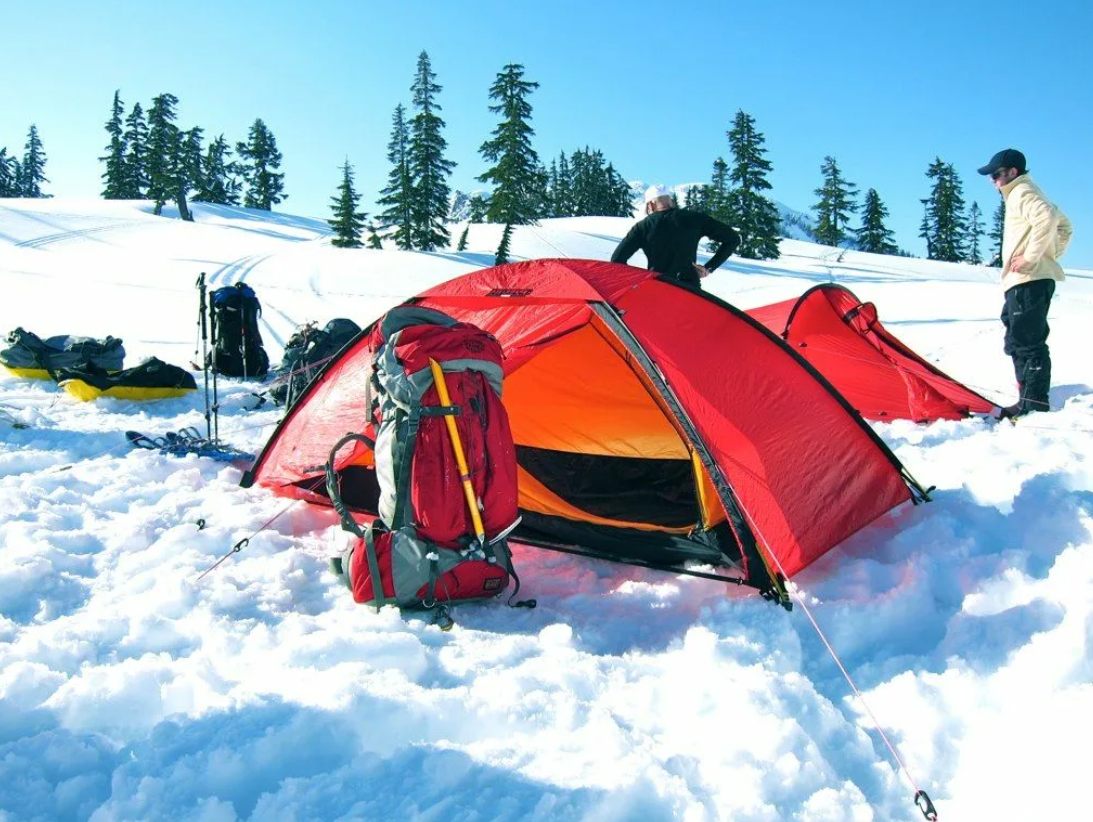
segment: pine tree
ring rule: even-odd
[[[16,184],[15,163],[15,159],[7,156],[7,147],[0,147],[0,198],[13,198],[19,196],[18,189]]]
[[[467,244],[469,232],[469,225],[464,228],[464,229],[460,236],[457,247],[456,251],[465,251],[467,247]]]
[[[413,239],[413,247],[427,252],[449,244],[450,237],[443,220],[447,214],[450,192],[447,180],[456,164],[443,156],[448,143],[441,134],[445,123],[437,114],[441,109],[436,99],[442,88],[435,80],[428,55],[423,50],[419,55],[414,82],[411,87],[414,107],[417,111],[410,123],[409,159],[413,184],[411,204]]]
[[[13,157],[10,162],[13,184],[13,192],[12,196],[19,198],[26,196],[23,189],[24,183],[23,168],[19,160]]]
[[[633,192],[628,181],[615,169],[612,163],[608,163],[606,170],[607,184],[612,195],[610,199],[612,209],[608,216],[632,217],[634,213],[634,203]]]
[[[999,204],[993,216],[991,229],[988,235],[993,242],[993,252],[989,264],[995,267],[1002,267],[1002,258],[1005,216],[1005,200],[1001,198]]]
[[[489,199],[479,194],[476,194],[471,196],[468,202],[468,221],[471,223],[483,223],[487,222],[487,216],[489,209]]]
[[[405,117],[405,108],[399,103],[394,112],[391,136],[388,146],[387,160],[393,164],[388,176],[388,186],[382,190],[378,203],[384,209],[378,217],[385,228],[395,227],[392,237],[398,249],[409,250],[413,248],[414,235],[413,228],[413,183],[410,164],[409,141],[409,132]]]
[[[935,181],[929,198],[925,201],[926,211],[924,222],[930,259],[958,262],[966,259],[965,241],[967,230],[961,184],[952,164],[946,164],[938,157],[927,169],[926,177]]]
[[[203,129],[195,126],[189,130],[180,134],[180,146],[178,175],[179,175],[177,200],[183,219],[193,220],[193,216],[186,204],[186,197],[191,190],[201,191],[205,188],[203,148],[202,149]]]
[[[919,200],[923,207],[923,217],[921,222],[918,236],[925,240],[927,248],[927,259],[933,259],[932,235],[932,224],[930,202],[929,198]]]
[[[494,265],[501,265],[509,262],[509,257],[512,229],[512,224],[506,224],[502,236],[499,246],[496,252]]]
[[[731,189],[728,165],[721,156],[714,160],[710,186],[704,187],[705,200],[703,204],[705,212],[724,222],[731,219],[730,208],[730,193]]]
[[[281,167],[282,155],[277,148],[275,137],[262,120],[258,117],[250,128],[247,142],[237,142],[236,151],[242,163],[242,173],[247,185],[244,203],[246,207],[269,211],[288,197],[284,193],[284,174],[275,171]]]
[[[201,162],[200,185],[197,189],[193,199],[205,202],[227,205],[238,205],[240,201],[240,191],[241,185],[238,178],[239,170],[237,166],[231,159],[232,151],[222,134],[210,142]]]
[[[328,221],[335,234],[331,242],[333,246],[341,248],[358,248],[362,246],[361,237],[367,214],[357,211],[360,199],[353,186],[353,172],[347,158],[342,167],[343,174],[342,181],[338,188],[338,194],[331,198],[334,218]]]
[[[863,251],[880,254],[896,254],[898,249],[894,242],[894,233],[886,227],[884,220],[889,216],[889,212],[884,205],[875,189],[869,188],[865,194],[862,211],[862,225],[856,232],[856,238],[859,249]]]
[[[771,163],[763,157],[767,153],[763,146],[765,139],[762,134],[756,131],[754,119],[739,109],[734,119],[733,128],[726,133],[734,157],[730,180],[735,184],[729,195],[729,212],[732,222],[742,235],[742,240],[737,252],[740,256],[755,259],[774,259],[778,257],[780,221],[776,205],[760,193],[772,188],[766,177],[771,171]]]
[[[813,192],[820,198],[812,210],[818,215],[814,233],[819,243],[838,247],[847,237],[848,233],[846,227],[849,215],[857,211],[857,205],[854,200],[857,193],[857,187],[845,179],[841,174],[834,157],[826,156],[822,165],[823,185]]]
[[[531,143],[534,131],[529,124],[532,110],[528,97],[540,84],[524,80],[524,67],[519,64],[508,64],[497,76],[489,91],[489,98],[498,102],[488,108],[493,113],[502,115],[502,120],[492,133],[493,137],[482,144],[479,150],[483,158],[494,165],[476,179],[483,182],[495,185],[487,215],[489,221],[520,225],[535,223],[542,214],[547,180],[542,172],[539,158]]]
[[[553,183],[549,196],[557,216],[633,216],[633,203],[632,194],[628,181],[604,157],[601,151],[587,147],[573,151],[571,161],[562,153],[558,159],[556,179]]]
[[[554,216],[560,217],[573,216],[575,211],[573,192],[573,179],[570,164],[563,150],[557,161],[557,174],[551,185],[551,199],[554,210]]]
[[[967,261],[976,264],[982,263],[980,244],[983,232],[982,214],[978,205],[977,201],[973,201],[968,217],[967,238]]]
[[[147,165],[148,131],[143,111],[139,103],[135,103],[125,122],[126,128],[124,136],[126,151],[124,167],[125,171],[123,194],[123,199],[141,199],[145,197],[149,183]]]
[[[124,107],[120,97],[120,90],[116,90],[113,99],[111,118],[105,123],[105,128],[110,138],[109,143],[106,147],[107,154],[99,159],[105,163],[106,168],[102,176],[105,186],[101,196],[105,199],[123,199],[126,195],[126,169],[125,164],[126,144],[124,138],[123,121]]]
[[[180,186],[181,134],[175,123],[178,98],[168,92],[154,98],[148,116],[148,141],[146,163],[148,178],[148,198],[154,202],[154,215],[160,215],[165,204],[176,197]]]
[[[44,174],[44,170],[47,159],[36,127],[33,123],[29,129],[22,162],[18,172],[21,179],[20,190],[20,196],[31,198],[42,198],[48,196],[41,191],[41,184],[49,181]]]
[[[367,247],[371,249],[380,250],[383,248],[381,239],[377,233],[374,226],[369,226],[369,235],[367,243]]]
[[[697,184],[689,187],[684,196],[683,208],[701,213],[710,214],[709,207],[711,195],[711,186],[706,184]]]

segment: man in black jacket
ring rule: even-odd
[[[689,287],[700,288],[700,280],[721,265],[739,245],[741,238],[731,227],[705,214],[676,207],[671,194],[664,186],[654,185],[645,192],[645,208],[647,216],[635,225],[617,247],[610,261],[625,264],[638,249],[644,252],[648,262],[648,268]],[[703,237],[719,242],[719,246],[705,267],[696,262],[698,244]]]

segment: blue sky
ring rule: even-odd
[[[1093,268],[1093,165],[1086,156],[1093,128],[1093,59],[1087,40],[1093,28],[1093,2],[1066,0],[1042,4],[964,0],[904,2],[645,2],[405,1],[401,3],[190,0],[184,5],[116,0],[22,3],[7,1],[0,8],[5,43],[0,96],[0,145],[21,156],[28,126],[37,123],[48,158],[46,191],[57,196],[92,196],[100,192],[104,128],[115,88],[128,108],[166,91],[179,96],[180,127],[203,126],[207,135],[242,140],[256,116],[271,128],[285,157],[287,211],[325,217],[339,178],[339,165],[348,155],[368,211],[388,172],[385,155],[394,105],[410,102],[409,88],[418,52],[428,50],[438,76],[450,158],[458,163],[451,184],[467,191],[485,168],[477,150],[496,123],[487,109],[489,84],[506,62],[524,63],[527,78],[542,84],[532,98],[537,149],[544,160],[586,144],[601,149],[627,178],[672,184],[708,180],[713,159],[729,153],[725,132],[738,108],[749,112],[766,138],[775,199],[802,211],[813,205],[823,156],[831,154],[859,189],[876,188],[889,209],[899,245],[921,255],[919,199],[927,195],[926,166],[937,156],[956,165],[969,203],[976,199],[989,218],[998,197],[975,169],[1001,148],[1013,145],[1026,153],[1033,175],[1076,225],[1068,266]]]

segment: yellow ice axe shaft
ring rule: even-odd
[[[485,548],[486,542],[484,528],[475,493],[473,489],[461,440],[459,436],[455,420],[451,414],[444,417],[459,470],[465,497],[477,538],[481,547]],[[436,360],[429,358],[430,366],[441,404],[445,406],[451,406],[450,398],[441,366]]]

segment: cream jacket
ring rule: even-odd
[[[1064,274],[1058,260],[1066,250],[1072,235],[1072,226],[1067,217],[1045,197],[1030,175],[1023,174],[1002,188],[1005,206],[1002,258],[1003,264],[1002,283],[1004,290],[1039,279],[1064,280]],[[1023,270],[1019,272],[1009,270],[1011,262],[1018,253],[1026,259]]]

